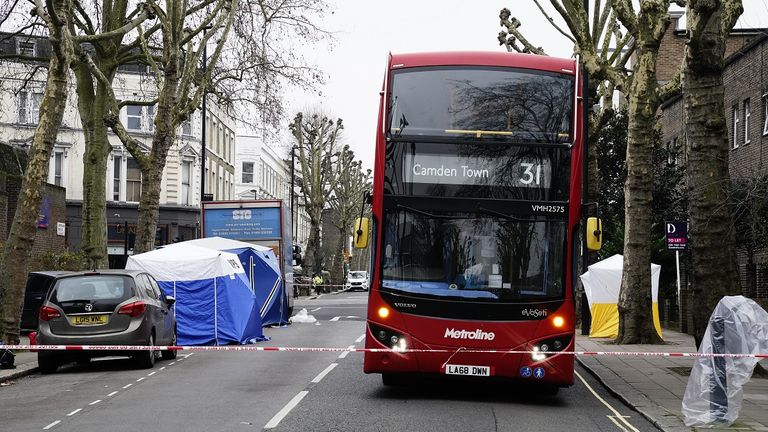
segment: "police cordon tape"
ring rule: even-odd
[[[272,351],[295,352],[354,352],[395,353],[399,354],[408,353],[475,353],[541,355],[614,356],[665,357],[690,357],[749,358],[768,359],[768,353],[700,353],[666,352],[610,351],[547,351],[525,350],[475,349],[462,348],[456,349],[407,349],[370,348],[326,347],[267,347],[248,345],[200,346],[155,346],[133,345],[0,345],[0,350],[59,351],[126,351],[149,350],[202,352],[207,351]]]

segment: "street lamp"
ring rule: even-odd
[[[292,234],[292,242],[296,242],[296,232],[294,216],[295,215],[294,202],[295,180],[295,153],[296,147],[294,144],[291,149],[291,171],[290,194],[291,222]]]
[[[201,149],[201,185],[200,206],[202,210],[202,204],[205,198],[205,185],[206,163],[206,120],[207,110],[206,106],[207,94],[207,82],[203,82],[202,107],[202,126]],[[207,30],[212,29],[211,24],[203,28],[203,78],[205,81],[205,75],[207,68],[207,45],[206,36]]]
[[[257,189],[251,189],[250,192],[252,192],[254,195],[254,200],[257,200],[258,199],[257,195],[258,191]]]

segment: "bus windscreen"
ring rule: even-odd
[[[476,213],[431,214],[402,207],[387,210],[384,219],[382,249],[382,289],[416,295],[427,295],[464,301],[489,301],[500,302],[539,301],[562,299],[564,294],[566,220],[558,221],[532,218],[526,221],[504,219]]]
[[[572,76],[546,72],[507,68],[471,67],[424,67],[393,71],[390,102],[388,107],[389,137],[421,136],[470,137],[477,139],[498,139],[522,142],[557,143],[571,143],[574,81]]]

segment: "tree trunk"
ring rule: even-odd
[[[160,196],[163,172],[166,165],[168,154],[176,139],[176,129],[178,125],[174,124],[174,108],[177,100],[178,82],[177,67],[174,62],[173,67],[165,67],[165,77],[159,98],[155,126],[155,135],[153,139],[151,153],[146,167],[142,166],[142,189],[139,212],[135,253],[141,253],[153,250],[155,246],[156,232],[159,219]]]
[[[619,332],[616,343],[657,343],[662,342],[654,327],[652,316],[650,241],[651,224],[652,168],[653,128],[658,102],[656,96],[656,59],[657,51],[638,43],[638,58],[629,92],[629,121],[626,159],[627,163],[627,176],[625,184],[625,233],[623,273],[618,305],[619,315]]]
[[[684,93],[685,121],[688,144],[687,181],[689,188],[689,203],[690,221],[689,230],[692,265],[691,283],[692,293],[693,332],[697,347],[701,342],[711,314],[719,300],[725,295],[741,293],[736,260],[732,214],[727,197],[727,187],[730,182],[728,168],[729,144],[724,105],[724,89],[722,76],[725,41],[728,32],[721,33],[721,10],[702,14],[695,8],[689,8],[688,19],[688,28],[697,30],[692,32],[685,49],[684,79]]]
[[[27,272],[27,264],[37,231],[36,219],[38,219],[43,189],[48,177],[50,156],[65,112],[68,90],[68,73],[72,52],[71,42],[66,34],[62,34],[71,11],[71,3],[65,0],[55,2],[56,14],[63,22],[58,29],[49,23],[54,47],[49,63],[47,80],[39,111],[39,120],[30,149],[29,159],[23,179],[15,213],[10,232],[0,259],[0,304],[2,315],[0,326],[3,344],[19,344],[19,325],[22,311]]]
[[[80,83],[84,80],[90,80],[90,74],[86,70],[84,78],[78,77],[79,110],[83,125],[85,141],[83,185],[82,220],[82,235],[81,250],[86,255],[89,269],[108,268],[107,245],[106,184],[107,160],[112,148],[108,138],[108,130],[104,120],[107,111],[108,96],[107,91],[101,84],[97,87],[95,95],[86,87],[81,90]]]
[[[323,267],[322,252],[320,246],[320,222],[314,222],[314,218],[310,216],[311,223],[310,224],[310,234],[307,242],[308,258],[310,258],[310,262],[308,263],[307,268],[311,269],[312,274],[320,274]]]
[[[345,266],[347,261],[344,258],[344,253],[346,249],[346,236],[345,229],[339,228],[339,240],[335,249],[336,251],[335,255],[336,255],[335,261],[336,265],[334,266],[335,278],[339,283],[343,283],[345,279]]]

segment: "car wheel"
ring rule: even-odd
[[[177,358],[177,350],[165,350],[163,351],[162,352],[162,359],[167,360],[172,360]],[[177,337],[175,328],[170,342],[171,347],[172,346],[176,346],[177,344]]]
[[[54,356],[49,353],[39,352],[38,355],[38,368],[42,374],[51,374],[56,372],[59,366],[59,362]]]
[[[157,352],[156,350],[143,350],[133,356],[136,363],[137,367],[145,369],[153,368],[156,360]],[[155,340],[154,335],[150,335],[147,345],[154,346],[154,342]]]

